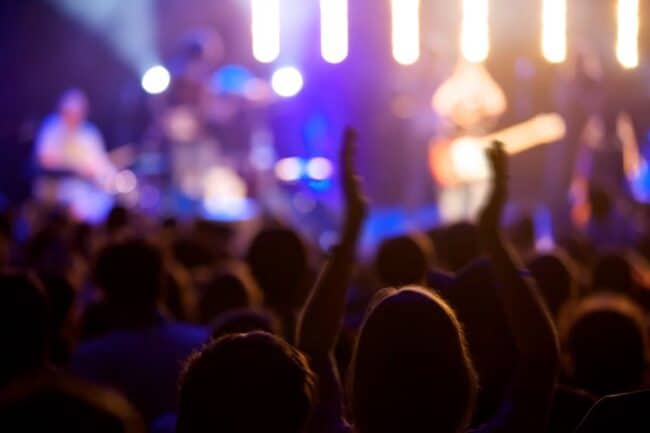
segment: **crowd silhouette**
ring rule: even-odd
[[[347,128],[342,137],[339,171],[344,203],[337,245],[325,254],[308,243],[292,228],[266,220],[243,253],[233,247],[240,227],[205,221],[153,220],[117,206],[103,225],[91,226],[73,221],[62,211],[33,204],[3,212],[0,224],[0,332],[5,349],[0,359],[0,431],[207,433],[309,432],[401,433],[518,432],[650,432],[648,356],[648,332],[650,256],[647,239],[639,234],[631,240],[625,232],[614,249],[611,230],[605,247],[596,227],[606,225],[612,202],[600,192],[591,194],[594,220],[588,229],[559,242],[554,252],[536,253],[525,221],[510,231],[501,226],[508,197],[508,160],[500,142],[486,151],[492,172],[490,193],[476,222],[465,222],[383,240],[371,261],[359,260],[357,250],[369,207],[355,167],[357,132]]]

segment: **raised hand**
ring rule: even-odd
[[[501,143],[495,142],[487,152],[493,175],[490,195],[480,215],[479,228],[483,249],[491,261],[497,288],[518,352],[518,364],[510,386],[510,396],[506,398],[504,404],[506,416],[498,419],[499,431],[524,431],[534,433],[540,433],[544,431],[545,422],[552,399],[559,362],[558,347],[554,327],[543,303],[537,292],[527,279],[522,277],[517,257],[510,250],[500,236],[499,225],[502,213],[508,197],[507,184],[507,158]],[[513,401],[519,402],[515,406],[511,405]]]
[[[498,235],[500,222],[504,207],[507,201],[508,195],[508,191],[507,187],[508,177],[507,156],[504,150],[503,142],[494,141],[491,148],[486,151],[488,160],[492,170],[491,190],[487,202],[481,212],[479,222],[479,227],[481,232],[481,236],[488,240],[493,238]]]
[[[355,157],[357,146],[357,131],[349,127],[344,130],[340,161],[342,180],[341,178],[342,191],[345,203],[345,209],[344,224],[342,236],[342,241],[347,242],[355,242],[359,235],[362,225],[367,213],[368,204],[361,187],[361,181],[356,171],[355,164]]]

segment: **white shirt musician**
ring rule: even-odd
[[[60,100],[58,112],[50,116],[43,122],[36,141],[35,156],[39,167],[46,175],[37,181],[35,194],[42,201],[61,204],[69,207],[73,214],[81,219],[90,221],[99,220],[108,210],[112,204],[112,199],[104,188],[113,178],[116,171],[106,152],[101,134],[96,127],[87,121],[88,105],[87,99],[83,92],[77,89],[72,89],[65,92]]]

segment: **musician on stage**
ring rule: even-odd
[[[112,199],[107,191],[116,171],[106,152],[103,139],[98,129],[87,120],[88,110],[88,99],[80,89],[69,89],[61,96],[57,112],[44,120],[37,137],[35,145],[35,157],[39,170],[39,174],[34,191],[37,199],[49,205],[62,205],[68,208],[76,218],[92,222],[100,220],[112,205]]]

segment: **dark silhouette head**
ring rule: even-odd
[[[449,270],[454,272],[458,271],[479,257],[480,253],[480,249],[477,228],[473,224],[465,222],[460,222],[452,225],[443,229],[441,233],[438,233],[434,242],[434,247],[439,259],[445,266]]]
[[[481,386],[474,415],[473,425],[479,425],[488,421],[494,414],[508,389],[516,359],[516,347],[502,305],[491,266],[488,261],[480,260],[468,265],[459,272],[450,286],[441,288],[440,295],[452,307],[462,324],[473,362],[481,381]]]
[[[109,236],[118,236],[126,234],[130,228],[131,218],[129,210],[125,206],[115,205],[110,211],[105,221],[105,227],[106,231]]]
[[[5,348],[0,359],[0,387],[16,377],[35,371],[44,366],[47,358],[49,315],[48,301],[44,290],[38,281],[24,274],[13,274],[5,273],[0,275],[0,338]]]
[[[595,263],[592,278],[592,285],[595,290],[606,290],[625,294],[629,294],[633,288],[633,284],[632,267],[626,258],[620,254],[611,253],[600,256]]]
[[[139,415],[123,397],[115,392],[82,382],[72,377],[42,374],[20,380],[11,384],[0,393],[0,427],[12,430],[19,427],[20,431],[30,432],[45,431],[73,433],[139,433],[144,432],[144,425]]]
[[[528,268],[532,274],[551,314],[555,318],[557,318],[562,308],[571,301],[576,299],[577,295],[577,287],[573,279],[569,266],[565,261],[558,256],[549,254],[540,256],[534,259],[529,263]]]
[[[61,220],[59,216],[53,216],[44,227],[36,232],[28,241],[25,247],[25,258],[27,266],[33,271],[53,275],[65,275],[72,269],[73,263],[73,257],[71,253],[71,246],[66,236],[69,227],[66,221]]]
[[[607,294],[600,294],[585,299],[563,321],[561,328],[564,346],[569,356],[569,369],[576,385],[599,396],[630,391],[642,387],[648,351],[648,342],[647,327],[642,310],[635,304],[623,296]]]
[[[312,409],[314,390],[314,377],[303,355],[281,339],[265,333],[255,332],[247,334],[233,334],[209,343],[200,351],[194,354],[188,362],[181,380],[177,433],[199,433],[218,432],[257,433],[263,431],[298,433],[303,431]]]
[[[131,240],[110,245],[99,252],[95,265],[94,274],[96,282],[102,290],[108,303],[133,311],[143,310],[150,311],[155,309],[162,293],[163,277],[163,258],[158,249],[146,241],[140,240]]]
[[[212,330],[211,335],[211,339],[216,340],[226,335],[231,334],[247,333],[257,331],[265,332],[277,335],[282,332],[276,318],[269,312],[245,308],[245,309],[232,310],[217,316],[211,324]]]
[[[462,329],[452,309],[437,296],[418,288],[408,288],[400,291],[389,289],[380,292],[380,300],[371,308],[361,329],[352,362],[351,407],[356,430],[361,433],[436,432],[458,432],[467,427],[470,421],[477,389],[477,378],[466,345]]]
[[[266,304],[271,308],[278,311],[294,310],[302,306],[307,294],[306,281],[308,271],[307,250],[302,240],[294,231],[283,228],[272,228],[261,231],[254,239],[249,248],[246,259],[253,275],[263,291]]]
[[[427,249],[420,240],[410,236],[400,236],[384,240],[379,247],[375,260],[375,268],[382,287],[400,287],[408,285],[420,285],[425,284],[427,274],[429,270],[431,248]]]
[[[224,272],[216,275],[200,286],[201,292],[199,303],[199,315],[201,323],[208,323],[219,315],[230,310],[260,306],[261,302],[261,294],[255,283],[250,278],[248,279],[233,272]]]

